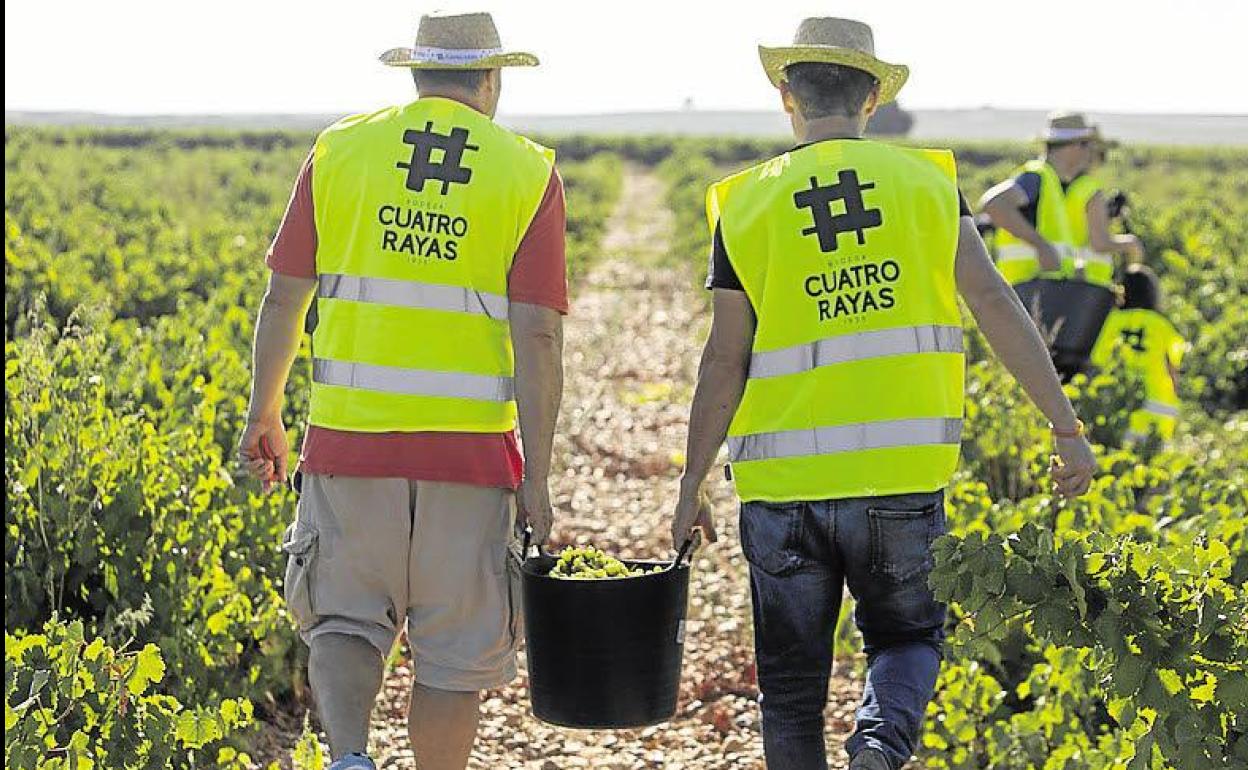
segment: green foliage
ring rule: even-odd
[[[325,765],[324,755],[320,742],[305,716],[303,728],[299,738],[291,752],[291,764],[299,770],[322,770]]]
[[[607,221],[613,210],[622,186],[622,161],[615,154],[600,154],[578,163],[560,164],[559,168],[565,187],[567,208],[569,213],[567,232],[568,268],[570,278],[574,280],[584,274],[596,255],[597,246],[605,232]]]
[[[671,154],[658,168],[658,172],[668,185],[667,204],[674,216],[673,237],[670,246],[670,257],[674,262],[692,265],[697,280],[703,280],[709,246],[708,224],[705,213],[705,198],[707,187],[725,174],[711,157],[692,148],[681,148]]]
[[[265,499],[236,485],[224,465],[214,426],[220,417],[210,396],[211,387],[198,377],[172,386],[198,396],[164,420],[151,418],[124,388],[128,370],[160,360],[144,339],[124,351],[112,346],[99,317],[74,316],[63,333],[45,325],[6,346],[6,627],[35,628],[55,613],[83,621],[90,632],[117,642],[132,636],[158,644],[171,667],[178,697],[194,702],[223,696],[270,697],[288,690],[295,647],[282,631],[287,625],[275,580],[280,574],[277,547],[283,517],[280,498]]]
[[[47,622],[41,633],[5,637],[5,767],[33,770],[105,770],[144,770],[157,767],[186,766],[210,766],[224,770],[244,770],[252,765],[250,757],[225,741],[252,721],[252,705],[244,699],[225,699],[212,706],[186,706],[171,696],[154,693],[153,687],[167,678],[161,651],[152,643],[134,651],[113,648],[98,637],[87,640],[81,621],[67,623],[55,620]]]

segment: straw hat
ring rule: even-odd
[[[1049,114],[1047,132],[1038,139],[1050,144],[1060,144],[1090,140],[1105,149],[1111,149],[1118,146],[1118,141],[1107,139],[1101,134],[1099,125],[1089,122],[1083,113],[1073,112],[1057,112]]]
[[[867,72],[876,78],[880,85],[879,103],[884,104],[893,100],[908,78],[909,70],[906,66],[886,63],[875,57],[872,29],[867,25],[853,20],[825,17],[804,18],[798,29],[791,46],[768,47],[759,46],[760,59],[771,82],[778,87],[786,78],[785,69],[792,64],[809,62],[839,64]]]
[[[436,12],[420,17],[414,48],[392,48],[380,55],[380,61],[388,66],[417,69],[466,70],[492,69],[506,67],[539,65],[537,57],[531,53],[504,51],[492,16],[488,13],[449,14]]]

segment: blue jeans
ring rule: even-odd
[[[932,565],[931,542],[946,529],[942,491],[881,497],[779,504],[756,502],[742,504],[740,526],[743,549],[750,566],[757,662],[766,760],[772,770],[827,770],[823,714],[833,659],[834,637],[845,583],[856,601],[855,621],[864,639],[869,668],[855,730],[846,747],[851,756],[869,747],[883,753],[893,768],[900,768],[911,756],[920,735],[926,706],[933,694],[942,655],[945,611],[926,584]]]

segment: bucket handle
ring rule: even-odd
[[[678,551],[676,556],[672,563],[668,569],[676,569],[689,555],[694,542],[694,537],[692,532],[686,539]]]
[[[532,540],[532,528],[526,524],[522,532],[522,547],[518,554],[513,549],[512,554],[521,564],[529,557],[530,549],[533,545]],[[536,545],[538,557],[544,554],[541,545]]]
[[[674,569],[680,566],[683,561],[687,563],[695,538],[692,532],[681,546],[672,562],[667,569]],[[522,565],[528,557],[531,545],[532,531],[531,527],[526,526],[523,531],[522,547],[519,553],[512,551],[513,556]],[[541,546],[537,545],[538,556],[545,555]]]

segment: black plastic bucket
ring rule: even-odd
[[[675,714],[680,677],[690,568],[683,558],[684,548],[673,563],[622,560],[628,567],[667,567],[661,572],[625,578],[594,580],[575,580],[548,577],[555,561],[549,557],[527,558],[522,565],[523,606],[531,702],[535,716],[548,723],[575,728],[636,728],[665,721]]]
[[[1086,368],[1093,348],[1107,317],[1115,303],[1115,293],[1109,288],[1078,280],[1041,278],[1015,285],[1015,290],[1029,313],[1036,322],[1049,345],[1056,368],[1067,377]]]

